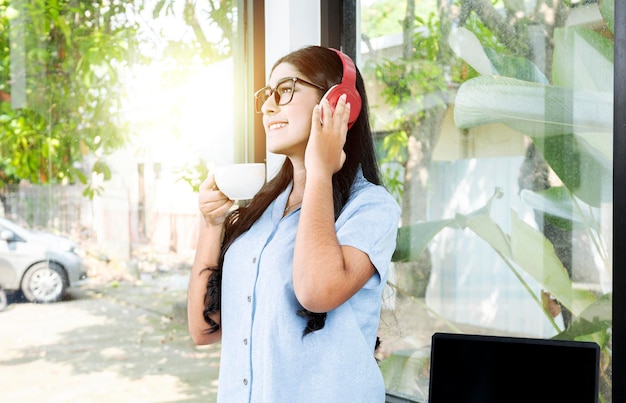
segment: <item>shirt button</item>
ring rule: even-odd
[[[251,296],[247,296],[247,301],[250,302],[251,302]]]
[[[244,378],[243,380],[243,384],[246,385],[248,384],[248,382],[247,378]]]
[[[248,344],[248,340],[246,337],[243,341],[244,345],[247,345]]]
[[[252,259],[252,263],[256,263],[257,259],[258,258],[254,257]]]

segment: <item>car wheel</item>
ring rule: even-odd
[[[38,303],[46,303],[59,301],[63,295],[66,289],[65,274],[62,268],[54,263],[43,262],[35,265],[28,270],[24,276],[22,282],[22,292],[28,301]]]
[[[5,291],[0,286],[0,312],[6,309],[7,305],[8,305],[7,298]]]

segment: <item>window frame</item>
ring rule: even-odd
[[[243,78],[234,80],[234,132],[234,163],[250,162],[265,163],[266,159],[265,135],[261,116],[255,113],[253,95],[255,90],[265,86],[265,0],[238,0],[237,7],[238,18],[237,23],[237,32],[241,36],[237,43],[241,48],[233,51],[234,63],[234,76]]]
[[[626,108],[626,3],[619,1],[615,1],[614,32],[615,36],[614,47],[614,121],[613,178],[614,185],[613,196],[613,296],[612,304],[613,338],[612,379],[626,379],[626,344],[622,344],[626,337],[626,272],[616,269],[626,267],[626,250],[619,247],[620,241],[626,239],[626,226],[622,225],[626,218],[626,161],[621,156],[626,148],[626,118],[623,113]],[[611,393],[613,402],[626,402],[626,388],[614,388]]]

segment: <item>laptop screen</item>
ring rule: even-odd
[[[539,402],[554,403],[566,402],[571,403],[598,403],[599,346],[592,342],[560,341],[555,340],[441,333],[436,333],[432,336],[429,399],[429,403],[463,403],[467,402],[488,403],[516,402],[535,403]]]

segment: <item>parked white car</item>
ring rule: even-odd
[[[49,233],[29,230],[7,219],[0,217],[0,288],[8,292],[20,290],[28,301],[39,303],[59,302],[69,287],[74,287],[87,280],[87,268],[83,262],[83,256],[76,243],[66,238]]]
[[[1,285],[0,286],[0,312],[6,309],[8,303],[7,301],[7,297],[5,292]]]

